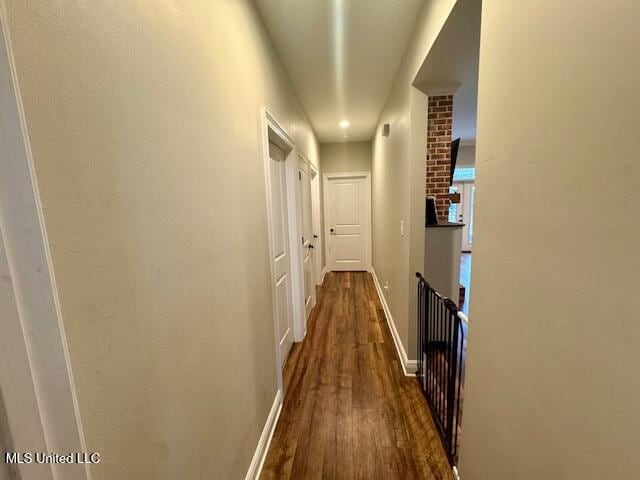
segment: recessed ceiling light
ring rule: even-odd
[[[344,129],[349,127],[350,126],[350,122],[347,120],[342,120],[339,124],[340,127]]]

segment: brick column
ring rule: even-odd
[[[437,213],[440,221],[445,221],[448,216],[449,201],[448,197],[450,177],[452,116],[453,110],[453,95],[441,95],[439,96],[429,96],[428,101],[427,129],[426,190],[426,195],[435,197]]]

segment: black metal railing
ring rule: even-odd
[[[418,368],[416,374],[432,414],[434,422],[441,437],[451,464],[457,465],[461,427],[466,339],[466,317],[460,312],[453,301],[442,296],[432,288],[420,273],[416,273],[418,280]]]

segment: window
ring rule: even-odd
[[[454,171],[453,182],[469,181],[475,181],[475,167],[456,167]]]

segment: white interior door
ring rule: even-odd
[[[333,175],[326,174],[325,179],[325,208],[327,259],[327,265],[333,271],[368,271],[370,267],[370,182],[368,174],[347,174]]]
[[[315,264],[315,273],[316,285],[322,285],[323,270],[322,247],[323,247],[322,238],[322,224],[321,217],[320,194],[320,174],[311,166],[311,191],[312,213],[312,227]]]
[[[463,228],[462,237],[462,251],[467,252],[472,252],[473,236],[474,206],[475,186],[473,182],[464,182],[464,202],[462,211],[463,215],[463,221],[465,225]]]
[[[274,266],[273,273],[274,288],[276,293],[275,303],[277,328],[280,352],[281,368],[284,364],[290,351],[293,341],[292,321],[293,317],[291,282],[287,199],[285,159],[285,151],[272,142],[269,142],[269,166],[271,199],[272,225],[273,262]]]
[[[304,159],[299,158],[298,163],[298,177],[297,200],[298,214],[298,228],[302,249],[303,274],[304,290],[305,319],[308,318],[315,302],[315,277],[314,272],[315,268],[314,249],[312,227],[311,200],[310,189],[310,181],[307,164]]]
[[[459,222],[464,224],[462,235],[461,251],[466,252],[471,252],[473,240],[473,219],[475,187],[474,182],[456,182],[449,189],[450,193],[460,193],[460,202],[456,204],[450,204],[448,220],[451,222]]]

